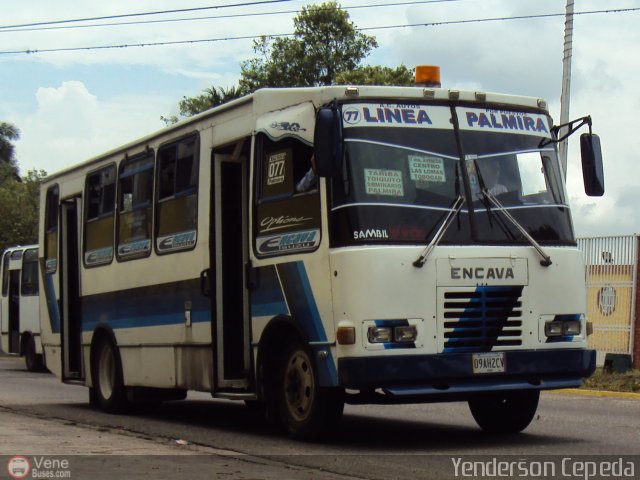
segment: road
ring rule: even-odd
[[[162,455],[181,455],[180,445],[190,445],[188,453],[226,456],[236,474],[219,478],[355,478],[363,479],[430,478],[451,474],[452,457],[460,457],[517,455],[529,458],[539,455],[569,456],[588,455],[640,455],[640,400],[632,398],[593,397],[555,393],[543,393],[536,419],[524,433],[513,436],[491,436],[479,431],[464,403],[393,406],[346,406],[344,420],[334,439],[318,445],[291,441],[240,403],[213,400],[205,393],[190,393],[186,401],[166,403],[156,410],[129,415],[109,415],[89,408],[87,388],[61,384],[49,373],[27,373],[20,359],[0,357],[0,415],[18,416],[29,422],[53,422],[58,429],[81,429],[82,443],[88,445],[93,435],[114,435],[116,440],[110,439],[111,450],[86,450],[70,444],[66,448],[58,438],[45,453],[127,453],[146,452],[144,445],[118,448],[119,438],[146,442],[147,449]],[[14,451],[11,438],[0,434],[0,455],[35,454],[43,451]],[[257,476],[242,476],[247,461],[257,470]],[[278,469],[289,473],[278,476]],[[21,445],[16,437],[16,448]]]

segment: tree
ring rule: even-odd
[[[226,89],[222,87],[217,87],[213,86],[204,90],[202,94],[194,97],[184,97],[179,103],[179,115],[183,117],[193,116],[206,110],[240,97],[245,94],[239,87],[235,86]],[[167,117],[161,116],[161,118],[167,125],[175,123],[180,119],[176,116],[172,116]]]
[[[291,38],[262,37],[254,42],[253,51],[258,56],[242,62],[240,84],[229,88],[213,87],[194,97],[184,97],[179,103],[180,116],[191,116],[264,87],[285,87],[330,85],[338,83],[353,83],[372,84],[371,78],[383,85],[410,85],[406,74],[411,71],[403,66],[394,69],[386,67],[359,67],[360,62],[377,46],[376,38],[358,32],[349,15],[334,1],[305,7],[294,19],[294,32]],[[178,122],[178,116],[162,116],[162,120],[169,124]],[[353,81],[360,78],[368,80],[361,82]]]
[[[14,178],[13,167],[0,161],[0,212],[0,252],[9,246],[37,243],[38,239],[38,220],[40,182],[47,174],[42,170],[29,170],[26,175],[19,181]]]
[[[17,165],[15,157],[15,148],[12,142],[13,142],[19,139],[20,135],[18,128],[11,124],[6,122],[0,122],[0,162],[10,166],[13,173],[13,177],[19,180]],[[4,172],[6,175],[6,168]]]
[[[413,69],[409,69],[405,65],[401,65],[396,68],[377,66],[362,66],[350,71],[342,72],[336,76],[336,84],[367,85],[404,86],[412,86],[415,82],[415,74]]]
[[[337,74],[355,69],[377,44],[375,37],[358,32],[348,13],[335,2],[328,2],[323,4],[304,7],[294,19],[294,32],[292,37],[273,38],[264,36],[254,43],[254,52],[260,56],[241,63],[240,90],[251,92],[263,87],[319,86],[335,84]]]

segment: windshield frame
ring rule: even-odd
[[[466,199],[450,231],[439,243],[452,245],[469,244],[527,245],[528,241],[516,230],[501,234],[493,225],[501,214],[485,202],[474,202],[467,163],[470,157],[481,162],[509,155],[539,155],[544,169],[543,173],[553,200],[544,204],[504,204],[504,208],[521,220],[531,235],[543,245],[576,245],[564,180],[558,161],[556,144],[540,147],[541,142],[556,138],[551,130],[551,119],[546,111],[529,107],[498,105],[479,105],[468,102],[425,102],[411,104],[406,118],[415,118],[411,109],[423,108],[430,112],[438,108],[449,115],[447,124],[434,122],[447,137],[448,146],[442,148],[437,139],[427,148],[417,148],[415,143],[395,143],[387,138],[386,133],[358,137],[353,125],[343,122],[343,157],[342,168],[338,175],[328,180],[328,204],[331,246],[373,243],[424,244],[432,239],[437,227],[450,211],[458,193]],[[369,201],[359,198],[348,200],[338,192],[354,179],[349,178],[352,161],[349,157],[352,147],[358,143],[440,157],[445,161],[457,161],[455,189],[447,199],[440,204],[418,204],[394,200],[385,202],[379,198]],[[482,151],[469,154],[470,148],[469,138],[478,134],[466,125],[460,125],[458,121],[468,121],[459,113],[466,110],[474,111],[498,112],[515,116],[521,125],[520,117],[526,119],[530,128],[531,117],[538,122],[539,131],[499,133],[484,131],[481,138],[492,139],[500,147],[495,151]],[[421,230],[426,236],[415,234],[402,238],[395,237],[377,226],[350,219],[333,222],[332,218],[342,210],[372,208],[386,208],[396,213],[383,212],[390,217],[395,217],[403,209],[431,212],[430,218]],[[395,104],[388,99],[380,101],[359,99],[341,104],[342,111],[349,111],[353,118],[354,103],[358,109],[365,104],[378,111],[377,115],[381,115],[382,107],[396,108],[405,107],[404,102]],[[383,132],[380,127],[387,127],[393,138],[401,138],[403,133],[415,130],[416,126],[394,125],[392,131],[374,112],[372,116],[379,124],[358,127]],[[547,224],[539,225],[531,221],[531,215],[522,212],[541,208],[557,212],[549,216]],[[509,150],[501,149],[507,138],[514,140],[525,137],[531,139],[524,142],[528,146]],[[494,235],[483,235],[487,224],[495,230]],[[421,131],[425,134],[438,129],[430,125]],[[375,214],[367,213],[368,218],[375,218]],[[381,232],[366,234],[373,229]],[[497,135],[512,135],[507,137]]]

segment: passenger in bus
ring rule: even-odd
[[[313,190],[313,189],[317,188],[318,181],[316,171],[315,158],[313,154],[310,159],[311,166],[304,176],[297,182],[296,187],[296,193],[301,193]]]
[[[479,167],[485,187],[489,193],[495,196],[508,192],[509,190],[503,183],[503,175],[500,164],[499,162],[485,162]],[[481,200],[483,196],[478,185],[477,190],[474,189],[474,196],[476,200]]]

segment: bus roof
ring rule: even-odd
[[[42,183],[48,183],[54,179],[79,169],[88,167],[93,164],[148,143],[162,136],[169,136],[172,132],[186,129],[190,126],[230,111],[251,105],[250,112],[255,117],[302,103],[311,101],[317,107],[327,104],[334,100],[365,100],[382,99],[400,102],[406,101],[416,102],[420,101],[437,102],[454,101],[481,105],[517,107],[542,110],[548,112],[547,102],[539,98],[478,91],[436,88],[380,86],[358,86],[343,85],[337,86],[278,88],[265,88],[248,95],[210,109],[103,153],[78,164],[65,168],[46,177]]]

